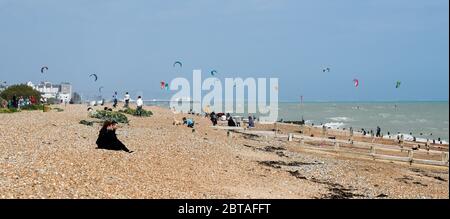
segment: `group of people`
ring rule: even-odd
[[[124,96],[124,108],[128,108],[129,106],[129,105],[131,98],[128,92],[126,92]],[[116,91],[113,95],[113,108],[116,108],[118,105],[118,94]]]
[[[136,109],[136,114],[137,116],[141,116],[143,111],[143,107],[144,103],[141,96],[138,96],[137,100],[136,101],[137,108]],[[124,96],[124,108],[129,108],[129,103],[130,105],[131,98],[128,92],[126,92]],[[116,91],[113,96],[113,108],[116,108],[118,105],[118,94]]]
[[[19,109],[22,107],[23,107],[36,104],[37,102],[34,96],[24,97],[22,96],[18,97],[15,95],[14,95],[11,100],[8,101],[7,106],[9,108],[14,108]]]
[[[226,121],[228,122],[228,126],[233,127],[240,127],[242,122],[232,117],[230,113],[222,114],[224,113],[218,113],[212,112],[209,116],[213,126],[215,126],[218,124],[218,120]],[[254,116],[250,115],[248,117],[248,128],[252,128],[255,127],[255,122],[256,118]]]

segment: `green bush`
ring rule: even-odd
[[[16,109],[12,108],[13,109],[4,108],[0,108],[0,113],[11,113],[18,112]]]
[[[124,123],[128,124],[129,122],[127,116],[119,112],[108,111],[102,110],[98,110],[90,115],[92,116],[90,117],[99,119],[103,121],[115,121],[119,123]]]
[[[124,110],[119,110],[119,112],[135,116],[137,116],[137,110],[129,108],[128,108]],[[147,110],[141,109],[141,116],[145,117],[149,117],[153,115],[153,113],[149,110]]]
[[[36,90],[29,86],[24,84],[19,84],[21,85],[14,85],[10,86],[6,89],[0,93],[0,97],[6,100],[10,100],[12,99],[14,95],[18,98],[21,96],[26,97],[35,96],[33,97],[37,100],[39,100],[41,97],[40,93]]]

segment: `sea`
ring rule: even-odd
[[[378,125],[381,129],[381,132],[385,135],[389,132],[392,136],[399,133],[404,135],[406,139],[411,138],[414,136],[419,140],[429,139],[442,140],[447,144],[449,140],[449,101],[416,101],[414,102],[306,102],[302,103],[286,102],[279,102],[278,119],[284,121],[299,121],[303,118],[307,124],[318,126],[324,125],[334,129],[340,129],[352,127],[355,131],[363,129],[375,131]],[[169,103],[146,101],[146,105],[156,105],[165,107],[169,107]],[[255,114],[256,118],[261,115]],[[245,113],[241,116],[246,116]]]

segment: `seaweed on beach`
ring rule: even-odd
[[[337,183],[334,183],[323,180],[320,180],[313,177],[313,178],[309,179],[301,174],[298,170],[294,171],[286,171],[289,173],[293,176],[299,179],[306,180],[316,183],[326,185],[329,191],[329,193],[322,196],[320,199],[348,199],[358,197],[364,197],[364,195],[353,193],[354,189],[348,188],[345,187]],[[382,197],[387,197],[387,195],[385,196],[379,196]]]
[[[58,111],[56,112],[62,112],[65,110],[57,107],[54,108],[51,109]]]
[[[289,163],[282,161],[259,161],[258,163],[262,165],[263,165],[275,168],[281,168],[281,166],[294,166],[311,165],[318,165],[322,163],[318,163],[314,162],[315,163],[299,162],[298,161],[288,162]]]
[[[382,194],[377,195],[376,197],[379,198],[386,198],[389,196],[387,195],[382,193]]]
[[[127,108],[123,110],[119,110],[120,113],[123,113],[135,116],[138,116],[138,111],[135,109]],[[153,115],[152,111],[143,109],[141,109],[141,115],[139,116],[145,117],[149,117]]]
[[[110,111],[101,110],[97,110],[97,111],[91,114],[90,117],[99,119],[103,121],[115,121],[115,122],[128,124],[129,122],[128,118],[123,113]]]
[[[90,121],[82,120],[78,123],[89,126],[93,126],[94,122]]]
[[[262,149],[258,149],[261,150],[268,152],[274,152],[280,150],[286,150],[286,149],[282,147],[267,146]]]

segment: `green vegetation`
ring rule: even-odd
[[[90,115],[92,116],[90,117],[99,119],[103,121],[115,121],[119,123],[123,123],[128,124],[129,122],[128,118],[123,113],[119,112],[108,111],[102,110],[98,110]]]
[[[13,113],[18,112],[18,110],[14,108],[8,109],[10,108],[0,108],[0,113]]]
[[[33,97],[37,100],[39,100],[41,97],[40,93],[29,86],[24,84],[19,84],[21,85],[14,85],[10,86],[6,89],[0,93],[0,97],[6,100],[11,100],[15,94],[16,98],[17,97],[23,96],[24,98],[26,97],[35,96]]]
[[[137,116],[137,110],[129,108],[128,108],[124,110],[119,110],[119,112],[135,116]],[[141,116],[144,117],[149,117],[153,115],[153,114],[150,110],[146,110],[142,109],[141,112]]]
[[[43,105],[29,105],[27,106],[23,106],[19,109],[13,108],[1,108],[0,106],[0,113],[13,113],[22,111],[26,111],[41,110],[43,109]]]

